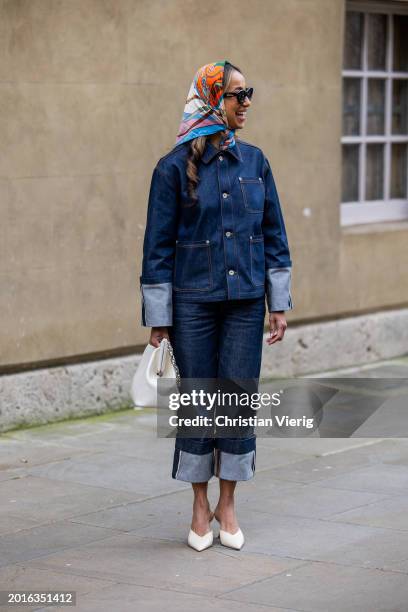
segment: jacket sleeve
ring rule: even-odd
[[[158,164],[153,171],[149,195],[146,226],[144,236],[142,270],[140,281],[141,304],[142,308],[141,325],[148,327],[172,326],[172,285],[175,248],[178,220],[178,183],[176,177],[171,170],[166,170]]]
[[[265,187],[265,206],[262,227],[264,238],[266,285],[266,295],[269,312],[292,310],[293,305],[291,294],[291,273],[292,265],[284,221],[279,198],[273,175],[268,159],[264,156],[264,168],[263,175]]]

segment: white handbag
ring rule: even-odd
[[[180,384],[180,378],[179,371],[174,356],[172,347],[170,341],[165,338],[160,341],[160,346],[156,348],[149,343],[146,347],[140,361],[132,380],[131,389],[131,395],[134,405],[134,409],[145,407],[158,407],[158,378],[162,377],[169,380],[169,387],[177,385],[176,392]]]

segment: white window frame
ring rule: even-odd
[[[408,15],[408,3],[396,2],[377,2],[365,0],[348,0],[346,4],[346,11],[355,11],[364,13],[364,30],[362,54],[362,70],[350,70],[342,69],[342,84],[345,77],[358,77],[362,79],[362,84],[360,104],[360,136],[342,136],[341,144],[359,144],[359,169],[358,186],[359,200],[355,202],[340,203],[340,222],[341,226],[388,221],[408,220],[408,199],[390,199],[391,151],[391,143],[408,143],[408,135],[391,135],[392,110],[391,106],[392,88],[392,78],[408,79],[408,72],[394,72],[390,70],[393,53],[393,22],[392,15],[399,14]],[[387,14],[389,35],[386,51],[386,71],[367,70],[367,36],[368,16],[371,13]],[[384,143],[384,199],[375,201],[365,201],[366,161],[366,146],[370,143]],[[368,74],[372,77],[385,79],[385,115],[384,136],[366,136]],[[345,20],[344,26],[343,45],[345,38]],[[407,179],[407,195],[408,193],[408,177]]]

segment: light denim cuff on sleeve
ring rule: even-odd
[[[163,327],[172,326],[172,282],[164,282],[166,283],[144,284],[140,284],[142,303],[142,313],[141,322],[142,326],[151,327]]]
[[[270,268],[266,270],[266,292],[268,311],[269,312],[292,310],[293,306],[290,290],[291,284],[291,267],[279,267],[277,268]]]

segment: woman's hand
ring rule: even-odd
[[[269,319],[270,337],[266,341],[270,346],[274,343],[283,339],[287,327],[287,323],[285,318],[284,311],[275,312],[269,313]]]
[[[163,338],[170,340],[167,327],[152,327],[149,342],[152,345],[157,348],[160,346],[160,343]]]

